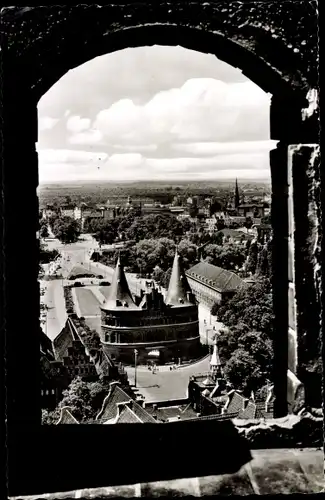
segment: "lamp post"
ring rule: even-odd
[[[134,349],[134,353],[135,369],[135,387],[137,387],[137,357],[138,353],[137,349]]]

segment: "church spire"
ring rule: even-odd
[[[182,304],[194,304],[195,302],[192,292],[187,280],[184,269],[183,269],[178,252],[176,247],[176,251],[173,264],[172,271],[167,294],[165,301],[167,305],[178,306]]]
[[[238,207],[240,203],[240,197],[239,195],[238,182],[236,177],[235,189],[234,204],[235,208],[239,208]]]
[[[104,309],[110,309],[118,307],[129,307],[133,308],[137,307],[132,297],[120,258],[120,254],[119,253],[116,266],[111,285],[109,295],[102,307]]]

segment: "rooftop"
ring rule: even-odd
[[[192,278],[197,279],[214,288],[220,292],[227,292],[234,291],[240,288],[245,282],[238,276],[232,272],[219,267],[215,266],[204,261],[201,261],[186,272],[187,276]]]
[[[129,401],[130,397],[120,386],[117,382],[110,383],[110,390],[103,402],[102,408],[96,418],[100,423],[105,423],[105,422],[116,418],[118,414],[118,410],[117,403],[125,403]]]

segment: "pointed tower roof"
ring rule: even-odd
[[[137,307],[132,297],[127,281],[124,271],[123,267],[120,260],[120,254],[118,258],[110,289],[109,294],[107,299],[101,307],[103,309],[110,309],[108,310],[119,308],[137,308]]]
[[[194,305],[195,301],[191,289],[189,285],[183,268],[181,262],[180,257],[176,247],[176,251],[173,264],[171,276],[165,302],[168,305],[174,306],[189,305]]]
[[[236,177],[235,189],[234,204],[236,209],[239,206],[240,202],[240,197],[239,195],[238,182]]]
[[[214,368],[218,368],[221,367],[221,362],[219,356],[217,345],[217,341],[215,340],[214,344],[213,353],[210,362],[210,366]]]

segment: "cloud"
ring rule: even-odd
[[[263,139],[268,139],[268,128],[264,124],[268,124],[268,107],[270,97],[251,82],[227,84],[218,80],[197,78],[189,80],[180,88],[175,88],[157,93],[150,101],[143,105],[137,105],[130,99],[123,99],[115,103],[110,107],[99,112],[92,125],[93,129],[98,131],[103,135],[103,140],[125,142],[129,144],[148,143],[160,144],[169,141],[206,141],[210,140],[225,141],[235,141],[241,139],[243,134],[256,140]]]
[[[78,133],[86,130],[90,128],[91,120],[88,118],[81,118],[80,116],[74,115],[75,116],[71,116],[67,119],[66,126],[68,131]]]
[[[58,123],[59,119],[46,116],[43,117],[38,120],[38,127],[40,131],[46,130],[50,130],[51,129]]]
[[[97,144],[101,142],[103,138],[103,134],[98,130],[91,129],[89,130],[74,134],[70,136],[68,140],[69,144],[74,145],[84,145],[84,146]]]
[[[225,142],[212,142],[190,143],[181,143],[171,144],[171,149],[184,154],[188,153],[199,156],[211,156],[220,154],[220,155],[232,153],[232,154],[245,153],[268,152],[275,147],[276,141],[263,141],[231,142],[233,143]]]
[[[236,82],[245,81],[245,76],[237,69],[218,59],[213,55],[201,53],[178,46],[156,46],[129,48],[95,58],[69,71],[57,82],[50,89],[39,101],[38,107],[41,114],[58,117],[63,115],[68,108],[72,114],[94,117],[100,110],[123,98],[129,98],[138,104],[147,103],[158,91],[181,87],[186,81],[199,75],[205,78],[217,78],[226,82]]]
[[[46,150],[40,151],[40,182],[57,181],[63,179],[78,179],[127,180],[137,180],[144,179],[149,180],[172,179],[185,178],[189,180],[215,179],[232,178],[245,176],[251,179],[269,179],[270,173],[268,155],[256,147],[256,151],[236,152],[225,152],[217,156],[203,157],[156,158],[146,157],[139,153],[127,153],[107,155],[106,153],[69,150]],[[242,173],[238,177],[238,172]]]
[[[269,112],[270,96],[250,81],[238,70],[218,60],[214,57],[179,47],[162,47],[156,46],[127,49],[97,58],[68,72],[39,102],[39,130],[38,147],[40,162],[40,178],[85,179],[161,179],[182,177],[191,179],[220,178],[227,172],[231,176],[240,171],[250,176],[269,175],[269,151],[275,143],[269,140]]]
[[[43,149],[45,150],[38,149],[39,162],[41,166],[45,166],[49,164],[65,163],[67,164],[72,163],[90,165],[92,162],[103,161],[107,160],[108,155],[104,152],[93,152],[78,150],[71,150],[49,149]]]
[[[146,144],[130,145],[115,144],[111,145],[112,149],[116,149],[124,151],[139,152],[144,152],[142,153],[150,152],[154,152],[158,149],[156,144]]]

